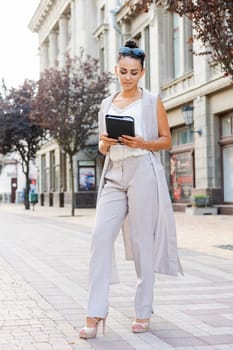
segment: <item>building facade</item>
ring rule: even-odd
[[[91,0],[82,1],[60,0],[51,1],[41,0],[29,26],[31,30],[38,33],[40,56],[40,68],[41,72],[45,69],[57,66],[62,67],[64,63],[67,52],[72,56],[78,56],[81,48],[85,49],[86,53],[96,57],[97,55],[97,43],[93,35],[97,22],[95,8],[95,1]],[[71,179],[68,160],[66,156],[55,142],[52,140],[43,144],[37,156],[38,172],[38,190],[40,194],[40,201],[42,205],[57,206],[63,206],[71,201]],[[102,160],[97,151],[97,135],[90,139],[87,147],[75,157],[75,190],[77,198],[77,206],[94,206],[96,197],[98,179],[99,179]]]
[[[82,46],[90,54],[99,58],[102,71],[114,71],[118,49],[128,38],[134,38],[146,52],[146,72],[141,85],[161,95],[166,108],[174,144],[170,151],[161,153],[164,163],[171,192],[171,196],[176,208],[181,210],[191,201],[193,196],[198,194],[207,195],[211,204],[220,205],[220,212],[230,212],[233,202],[233,90],[230,78],[224,76],[219,67],[206,56],[194,56],[191,51],[200,50],[200,43],[192,40],[192,26],[189,20],[167,12],[163,8],[152,5],[149,12],[138,14],[125,5],[125,0],[42,0],[32,18],[29,26],[31,30],[38,33],[40,53],[41,70],[56,65],[62,66],[67,51],[74,55],[78,55]],[[47,202],[51,204],[62,203],[56,200],[51,203],[49,199],[69,197],[69,165],[56,144],[52,142],[44,145],[38,154],[39,174],[39,190]],[[102,160],[97,158],[95,151],[84,151],[76,156],[76,192],[81,196],[85,189],[85,179],[89,172],[94,180],[95,190],[97,190]],[[118,88],[117,83],[112,86],[113,92]],[[93,145],[98,142],[95,138]]]
[[[15,152],[10,153],[4,156],[0,154],[0,202],[7,203],[24,203],[24,193],[26,186],[26,182],[25,175],[22,169],[22,162],[20,156]],[[36,186],[37,176],[37,168],[35,163],[32,160],[30,163],[30,172],[29,176],[30,180],[30,185],[31,189]]]

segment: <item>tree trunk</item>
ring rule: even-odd
[[[74,176],[73,159],[73,155],[69,154],[70,165],[71,175],[71,194],[72,198],[71,205],[72,205],[71,210],[71,215],[74,216],[75,216],[75,199],[74,182]]]
[[[24,200],[25,210],[29,210],[30,208],[29,194],[30,190],[30,184],[29,171],[29,167],[27,167],[27,170],[25,174],[26,183],[25,194]]]

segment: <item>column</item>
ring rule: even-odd
[[[121,31],[122,35],[121,39],[122,43],[121,41],[121,46],[123,46],[126,41],[130,39],[131,35],[130,28],[130,24],[128,22],[124,21],[121,24]]]
[[[163,20],[164,20],[162,28],[163,32],[163,43],[162,45],[163,49],[161,50],[163,53],[163,57],[160,57],[160,65],[159,70],[162,66],[163,68],[163,83],[165,83],[174,79],[174,68],[173,70],[174,60],[173,39],[173,14],[169,12],[164,12],[162,16],[161,10],[159,11],[160,8],[158,6],[158,11],[157,15],[158,17],[159,15],[158,20],[160,19],[160,13],[162,17],[163,15]]]
[[[58,39],[59,51],[59,65],[61,68],[64,64],[65,60],[65,56],[67,52],[68,38],[68,22],[67,17],[63,15],[63,16],[60,17],[59,22],[59,35]]]
[[[71,2],[71,55],[74,56],[75,56],[76,52],[76,39],[77,35],[76,24],[76,2],[77,1],[73,0]]]
[[[180,73],[181,77],[186,71],[185,60],[185,50],[187,49],[185,41],[185,26],[184,17],[179,17],[179,34],[180,32],[179,39],[179,59],[180,69]]]
[[[96,21],[97,23],[96,14],[96,9],[94,5],[96,3],[91,0],[72,0],[71,6],[72,26],[72,54],[79,56],[80,54],[80,48],[83,47],[87,53],[93,55],[91,56],[96,56],[97,49],[96,42],[92,34],[96,28]]]
[[[80,54],[80,47],[85,48],[86,51],[89,45],[90,39],[86,34],[91,21],[91,18],[90,13],[87,13],[88,17],[85,16],[85,6],[87,6],[87,4],[88,0],[82,1],[84,0],[75,0],[76,27],[76,51],[75,53],[78,57]]]
[[[208,187],[208,155],[207,151],[209,146],[208,143],[209,130],[208,129],[208,113],[209,115],[207,96],[202,96],[195,99],[193,103],[194,107],[194,130],[202,129],[202,136],[200,136],[196,133],[194,133],[195,151],[195,169],[196,189],[207,189]]]
[[[44,71],[47,67],[48,68],[49,63],[48,54],[48,42],[43,42],[40,47],[40,72]]]
[[[51,31],[49,35],[49,67],[54,67],[56,65],[57,55],[57,33],[55,31]]]
[[[196,85],[201,85],[205,83],[209,80],[210,74],[209,59],[208,55],[195,55],[193,56],[194,70],[194,76]],[[193,47],[194,52],[197,53],[204,52],[207,50],[203,45],[200,40],[194,40]],[[195,33],[194,31],[194,35],[195,37]]]
[[[167,57],[165,52],[164,37],[164,26],[165,18],[163,13],[160,7],[156,7],[154,10],[154,14],[151,20],[150,25],[150,57],[145,60],[150,59],[151,62],[150,67],[151,83],[151,87],[152,91],[159,92],[161,86],[166,80],[165,74],[166,68],[165,58]]]
[[[184,16],[183,18],[184,28],[184,62],[185,72],[189,72],[193,70],[193,51],[192,53],[193,47],[192,43],[190,40],[192,37],[192,23],[190,19],[188,17]]]

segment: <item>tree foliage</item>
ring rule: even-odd
[[[29,174],[30,168],[30,163],[35,157],[36,153],[40,147],[40,143],[43,132],[42,128],[34,123],[30,118],[33,106],[33,102],[36,92],[36,83],[32,81],[27,80],[18,88],[12,88],[9,90],[3,85],[0,94],[0,152],[4,154],[15,151],[20,155],[22,163],[22,169],[26,179],[25,204],[26,209],[30,209],[28,194],[29,196],[30,182]]]
[[[199,52],[195,52],[195,54],[210,54],[213,60],[219,63],[226,75],[230,75],[233,79],[233,4],[232,0],[186,0],[182,1],[178,0],[130,0],[126,2],[131,8],[133,10],[137,12],[148,12],[152,3],[163,6],[166,10],[177,13],[181,16],[188,16],[192,21],[194,32],[194,38],[201,40],[206,50]]]
[[[98,60],[85,54],[82,49],[79,57],[71,58],[68,55],[63,68],[52,68],[44,71],[40,77],[37,96],[35,100],[35,111],[33,114],[33,120],[44,128],[48,130],[52,138],[54,138],[64,152],[68,155],[70,162],[72,181],[72,215],[74,215],[75,202],[74,195],[74,183],[73,156],[83,148],[88,142],[89,137],[96,132],[98,111],[102,100],[108,93],[108,87],[111,80],[110,74],[104,73],[99,73],[98,64]]]

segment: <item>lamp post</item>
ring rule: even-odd
[[[190,126],[193,124],[193,113],[194,107],[191,105],[186,105],[182,106],[182,113],[185,124],[185,125]],[[189,129],[194,133],[198,133],[199,136],[202,136],[202,129],[200,128],[197,130]]]

